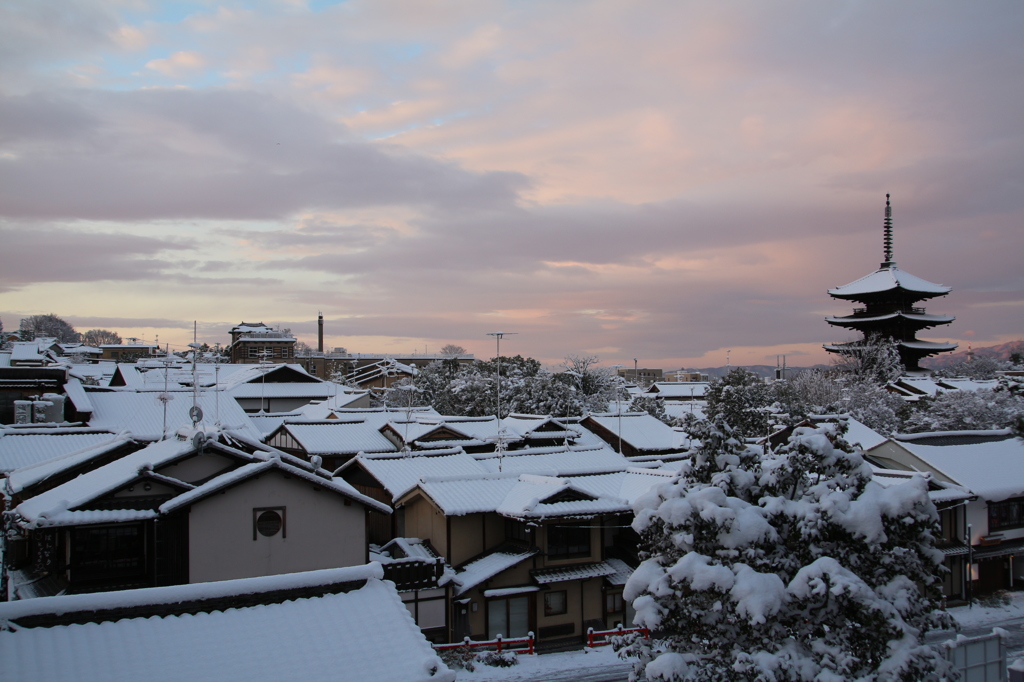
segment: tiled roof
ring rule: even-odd
[[[635,570],[625,562],[616,558],[605,559],[605,563],[615,569],[614,573],[605,576],[607,582],[612,585],[618,586],[625,585],[631,575]]]
[[[60,473],[79,466],[116,449],[133,442],[131,438],[124,434],[116,436],[106,433],[106,439],[91,446],[12,471],[7,478],[7,486],[9,491],[14,494]]]
[[[155,392],[115,391],[94,391],[87,393],[94,409],[89,425],[117,432],[127,430],[138,440],[159,440],[163,434],[164,406]],[[220,395],[201,392],[197,402],[204,414],[203,424],[214,425],[219,420],[224,429],[242,430],[258,440],[262,436],[236,401],[228,395]],[[169,393],[172,399],[167,402],[167,429],[172,432],[181,427],[192,427],[189,411],[193,404],[191,392]]]
[[[531,557],[540,551],[536,548],[519,549],[503,546],[465,565],[456,575],[456,594],[460,595],[489,579]]]
[[[541,569],[532,571],[533,578],[541,585],[566,581],[609,576],[618,573],[617,569],[604,560],[600,562]]]
[[[433,476],[445,476],[486,473],[487,469],[471,456],[461,452],[438,456],[418,454],[405,457],[393,457],[381,458],[361,456],[345,465],[344,470],[354,467],[357,463],[379,481],[392,496],[396,500],[417,485],[421,478]]]
[[[592,414],[589,419],[605,428],[607,432],[617,437],[621,431],[621,439],[639,451],[652,451],[669,450],[678,448],[680,439],[678,434],[670,427],[656,418],[646,413],[624,413],[620,419],[617,415],[603,414]]]
[[[298,423],[286,422],[283,428],[294,437],[308,454],[353,454],[361,452],[393,452],[397,450],[395,445],[370,424],[364,421],[325,420],[313,423]]]
[[[106,431],[87,433],[20,434],[16,431],[0,431],[0,473],[7,473],[28,466],[34,465],[108,442],[115,437],[113,433]]]
[[[309,575],[325,580],[336,575],[342,580],[366,580],[364,585],[351,591],[253,606],[161,617],[129,618],[116,621],[0,631],[0,678],[44,682],[73,679],[82,682],[134,682],[142,677],[153,682],[177,682],[181,680],[271,680],[289,681],[339,679],[390,682],[454,682],[455,677],[436,656],[391,584],[366,575],[360,567],[329,572],[322,571],[254,579],[104,593],[100,605],[108,607],[128,598],[166,592],[171,599],[204,598],[213,590],[219,599],[292,585]],[[1,605],[67,610],[75,598],[95,595],[30,599]],[[381,635],[387,635],[387,654],[382,656]]]

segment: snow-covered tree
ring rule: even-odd
[[[811,369],[800,372],[787,382],[788,388],[784,395],[777,395],[785,411],[796,417],[815,414],[848,414],[881,434],[891,434],[903,430],[903,421],[909,414],[909,408],[903,400],[883,387],[858,375],[836,370]]]
[[[743,368],[734,368],[730,373],[721,379],[712,381],[705,394],[706,402],[705,414],[709,420],[721,419],[732,426],[736,436],[744,438],[755,438],[767,435],[770,431],[773,420],[771,416],[775,399],[771,388],[757,375]]]
[[[846,345],[834,358],[834,365],[840,370],[876,385],[883,386],[899,378],[905,371],[899,353],[898,343],[889,337],[873,334],[869,334],[862,340]]]
[[[80,341],[81,335],[67,322],[53,313],[42,315],[34,315],[21,319],[20,324],[21,335],[23,339],[30,340],[40,337],[52,337],[61,343],[75,343]]]
[[[635,639],[626,651],[637,657],[636,671],[652,681],[715,680],[936,680],[947,669],[945,659],[923,640],[929,628],[950,626],[949,617],[939,610],[941,553],[933,548],[939,520],[921,476],[888,488],[871,481],[871,468],[842,439],[842,424],[795,429],[787,444],[772,454],[742,444],[720,418],[695,426],[701,445],[676,481],[660,485],[636,502],[634,528],[640,534],[643,560],[626,585],[624,597],[633,601],[638,624],[652,629],[652,640]]]
[[[977,380],[986,380],[996,378],[998,371],[1011,368],[1011,363],[994,358],[983,356],[977,356],[970,359],[965,359],[938,370],[934,374],[941,377],[965,377]]]
[[[941,393],[933,398],[924,398],[915,405],[913,413],[907,419],[903,429],[908,433],[939,431],[984,430],[1009,428],[1020,414],[1024,414],[1024,395],[1007,390],[980,389],[976,391],[957,390]]]
[[[638,396],[631,401],[628,410],[631,412],[646,412],[652,416],[667,424],[673,421],[666,413],[663,401],[650,397],[646,397]]]

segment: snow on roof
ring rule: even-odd
[[[133,441],[129,434],[123,433],[116,436],[105,432],[103,438],[87,446],[52,458],[19,468],[11,472],[7,479],[7,488],[12,495],[18,493],[25,489],[64,471],[71,469],[117,449],[124,445]],[[0,447],[2,447],[6,439],[0,439]]]
[[[59,524],[55,519],[62,513],[74,509],[135,480],[143,469],[155,469],[170,463],[191,453],[194,449],[191,441],[174,438],[155,443],[84,474],[21,503],[15,510],[26,524],[38,527]],[[239,451],[240,456],[247,459],[253,458]]]
[[[645,411],[641,413],[623,413],[621,417],[609,414],[591,414],[589,419],[601,426],[614,436],[618,436],[621,428],[621,439],[638,451],[672,450],[680,447],[680,435],[667,425]]]
[[[605,559],[605,563],[612,567],[616,571],[604,577],[610,585],[620,586],[625,585],[631,575],[635,571],[628,564],[620,559],[614,558]]]
[[[677,471],[669,469],[645,469],[633,467],[623,472],[603,475],[579,477],[572,480],[576,487],[592,495],[619,499],[624,501],[631,507],[641,495],[645,494],[654,486],[669,482],[677,475]]]
[[[345,465],[342,470],[354,467],[357,463],[381,483],[395,501],[417,485],[422,477],[436,477],[487,473],[488,469],[471,456],[460,451],[459,452],[440,456],[429,456],[418,454],[412,456],[380,458],[359,456]]]
[[[335,395],[340,388],[337,384],[326,382],[319,383],[307,382],[269,382],[265,384],[258,382],[252,383],[243,383],[227,390],[228,394],[237,399],[270,398],[308,398],[325,399]]]
[[[652,395],[663,398],[670,399],[692,399],[703,398],[710,384],[707,382],[655,382],[643,395]]]
[[[861,449],[866,451],[884,442],[886,438],[859,421],[851,417],[847,417],[846,422],[849,428],[843,438],[852,445],[859,445]]]
[[[330,455],[339,454],[353,454],[361,452],[394,452],[398,448],[372,424],[365,421],[350,421],[338,419],[307,423],[286,421],[282,428],[290,434],[308,454]]]
[[[50,434],[27,434],[12,430],[0,430],[0,474],[8,473],[18,469],[38,464],[97,446],[110,441],[115,435],[109,431],[88,429],[86,433],[62,433],[58,430]]]
[[[552,452],[536,453],[532,450],[522,450],[508,451],[501,457],[494,453],[472,455],[490,471],[497,472],[500,468],[502,472],[516,472],[565,476],[606,473],[626,470],[631,464],[624,456],[607,447],[567,450],[562,446]]]
[[[488,474],[482,475],[463,474],[447,477],[423,477],[418,485],[423,491],[446,515],[457,516],[478,512],[493,511],[518,481],[518,474]]]
[[[79,378],[73,376],[69,376],[69,380],[65,383],[64,388],[65,393],[70,400],[74,407],[75,411],[85,414],[91,414],[93,407],[88,395],[84,389]]]
[[[951,390],[975,391],[986,389],[991,390],[997,388],[999,383],[996,379],[987,380],[973,379],[962,377],[955,377],[951,378],[942,378],[935,381],[940,388],[947,388]]]
[[[248,418],[255,428],[261,435],[261,437],[266,438],[280,427],[287,420],[305,416],[297,410],[296,411],[284,413],[247,413]]]
[[[867,322],[876,322],[901,318],[916,321],[940,324],[951,322],[955,320],[955,316],[938,314],[908,313],[899,311],[891,313],[869,317],[857,315],[847,316],[832,316],[826,317],[826,321],[832,324],[855,326]]]
[[[11,367],[10,362],[12,354],[11,351],[0,351],[0,367]]]
[[[618,569],[606,561],[541,569],[532,572],[532,577],[541,585],[559,582],[581,580],[590,578],[605,577],[611,576],[617,573]]]
[[[383,563],[420,562],[426,561],[432,563],[441,559],[439,555],[433,550],[429,543],[419,538],[400,538],[393,539],[381,547],[371,545],[370,553],[372,559]]]
[[[105,428],[114,431],[129,430],[137,440],[158,441],[163,434],[164,406],[155,393],[127,391],[95,391],[88,394],[94,409],[89,422],[91,426]],[[204,414],[204,420],[201,424],[214,424],[218,419],[225,429],[232,429],[248,433],[257,440],[262,437],[238,403],[230,397],[207,393],[200,393],[197,402]],[[167,429],[172,432],[182,426],[192,427],[192,422],[188,413],[193,404],[191,393],[170,393],[171,400],[167,401]]]
[[[352,591],[255,606],[156,618],[130,618],[117,621],[0,632],[0,676],[45,682],[74,679],[83,682],[133,682],[142,676],[154,682],[178,682],[191,679],[239,682],[262,679],[302,682],[312,679],[454,682],[455,677],[435,655],[391,584],[381,581],[380,567],[375,564],[372,575],[363,567],[231,581],[69,597],[42,598],[0,605],[6,607],[26,604],[67,610],[66,603],[53,601],[87,597],[107,609],[112,602],[159,590],[179,591],[177,601],[211,593],[226,597],[254,589],[270,591],[263,583],[283,589],[312,580],[313,586],[331,581],[366,580],[364,585]],[[381,632],[388,634],[387,656],[381,656]]]
[[[368,391],[351,391],[340,385],[335,385],[337,391],[329,397],[319,401],[313,401],[301,407],[296,410],[303,418],[321,420],[329,418],[339,409],[344,408],[361,399],[367,395]]]
[[[885,292],[899,288],[910,292],[927,294],[932,296],[945,294],[951,291],[950,287],[932,283],[900,270],[897,265],[893,264],[882,268],[849,284],[828,290],[829,295],[838,298],[850,298],[866,294]]]
[[[456,595],[460,595],[489,579],[531,557],[540,551],[536,548],[529,548],[519,549],[505,545],[465,565],[456,575],[455,582],[457,586],[455,591]]]
[[[40,349],[37,342],[33,341],[31,342],[13,342],[11,346],[11,362],[36,362],[43,363],[47,358],[39,353]]]
[[[212,479],[167,501],[160,506],[159,511],[165,514],[190,505],[214,493],[272,469],[278,469],[288,474],[343,495],[385,514],[391,514],[390,507],[360,493],[346,481],[341,479],[325,478],[303,467],[291,464],[278,457],[272,457],[268,460],[249,463]]]
[[[999,501],[1013,497],[1024,496],[1024,442],[1017,438],[1008,438],[1001,441],[960,445],[924,445],[913,442],[900,442],[901,446],[944,475],[987,501]]]

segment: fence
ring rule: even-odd
[[[991,634],[973,638],[959,637],[946,643],[946,655],[959,675],[959,679],[969,682],[1005,682],[1007,678],[1006,653],[1004,638],[1005,632],[997,628]]]
[[[467,637],[461,643],[439,644],[432,645],[438,651],[456,649],[465,647],[469,649],[495,647],[497,652],[510,651],[521,653],[533,654],[535,641],[533,632],[529,632],[526,637],[505,639],[499,634],[494,640],[484,641],[475,641]]]
[[[650,638],[650,634],[648,628],[636,628],[624,629],[620,623],[616,629],[600,631],[596,631],[592,628],[588,628],[587,639],[587,647],[591,648],[608,645],[612,643],[608,638],[603,641],[595,641],[597,637],[621,636],[630,633],[637,632],[642,633],[645,638]]]

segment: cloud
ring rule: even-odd
[[[207,63],[203,56],[193,51],[177,51],[167,58],[151,60],[145,64],[146,68],[153,70],[169,78],[178,79],[195,73],[203,69]]]
[[[8,309],[23,309],[18,297],[55,300],[91,316],[205,318],[211,334],[224,318],[277,320],[313,334],[316,309],[325,310],[338,345],[457,342],[486,355],[485,331],[514,326],[516,351],[550,360],[591,347],[667,365],[743,352],[754,362],[781,352],[816,360],[822,343],[842,336],[822,318],[849,312],[824,291],[866,275],[881,261],[881,211],[886,191],[895,199],[897,261],[913,274],[954,287],[951,296],[928,303],[929,311],[958,315],[955,325],[921,334],[937,340],[970,328],[979,340],[1019,334],[1019,320],[1008,314],[1024,289],[1020,273],[1024,96],[1016,85],[1024,60],[1019,4],[841,4],[534,2],[423,3],[354,0],[315,10],[284,3],[248,8],[171,6],[158,11],[83,1],[50,23],[46,10],[27,6],[11,38],[25,53],[11,54],[0,96],[0,211],[19,251],[0,251],[0,280]],[[147,275],[159,288],[109,287],[109,281],[140,281]],[[190,89],[167,89],[168,77]]]

